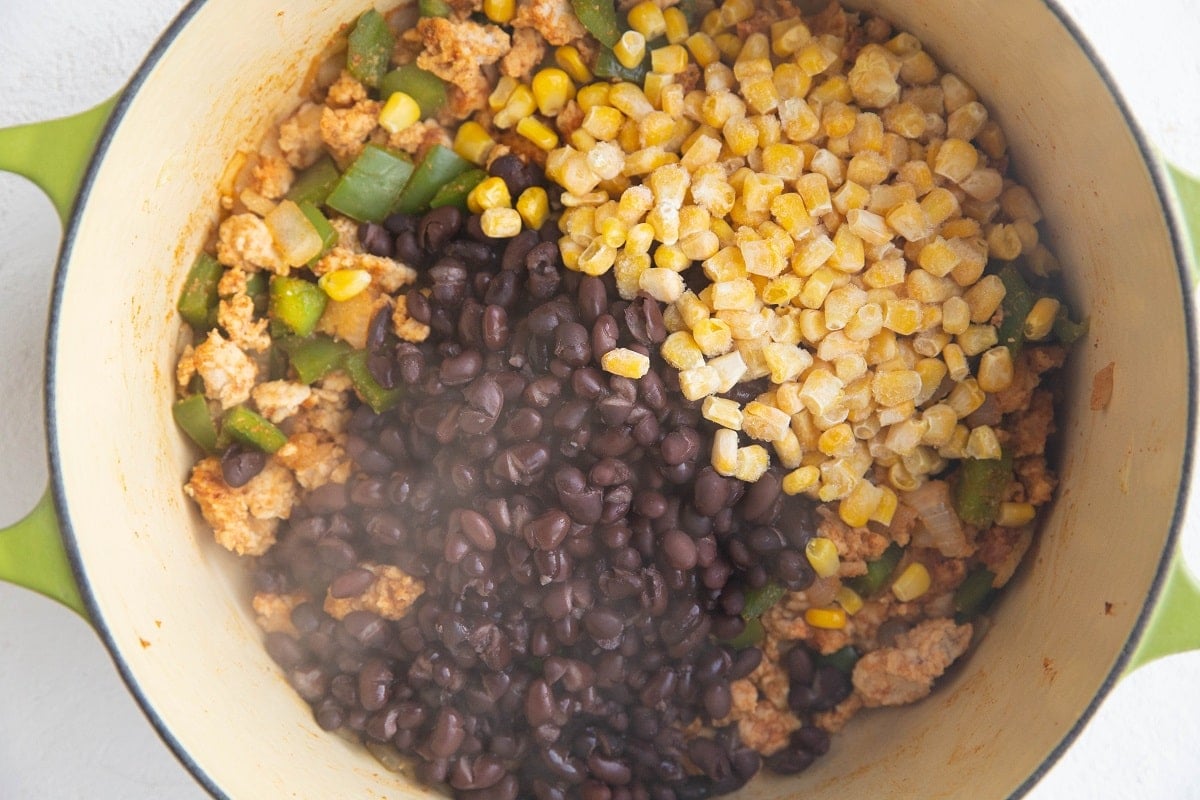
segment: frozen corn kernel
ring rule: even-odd
[[[592,79],[592,74],[579,50],[574,45],[563,45],[555,49],[555,63],[562,69],[575,81],[580,84],[588,84]]]
[[[530,141],[539,148],[546,151],[552,150],[559,144],[558,136],[553,129],[535,117],[525,117],[516,124],[515,129],[517,133]]]
[[[770,466],[770,457],[768,452],[762,445],[748,445],[737,450],[733,476],[743,481],[750,483],[758,481]]]
[[[666,362],[676,369],[681,370],[698,368],[705,365],[704,355],[689,331],[679,331],[669,335],[661,345],[660,352]]]
[[[714,470],[719,474],[726,477],[732,477],[736,471],[738,458],[738,435],[735,431],[727,429],[719,429],[714,434],[711,455],[711,464]]]
[[[693,337],[706,356],[710,357],[719,356],[730,351],[733,345],[732,331],[727,323],[722,320],[713,318],[706,318],[697,323],[692,329]]]
[[[971,378],[966,378],[956,384],[946,399],[946,404],[953,409],[957,416],[962,419],[968,416],[980,407],[986,399],[984,392],[980,389],[976,381]]]
[[[993,325],[971,325],[962,333],[954,338],[966,356],[972,357],[980,354],[997,344],[998,340],[997,330]]]
[[[701,412],[704,418],[724,428],[736,431],[741,430],[743,419],[743,411],[736,401],[730,399],[713,396],[704,397],[701,407]]]
[[[986,392],[991,393],[1001,392],[1008,388],[1012,383],[1014,375],[1014,367],[1010,350],[1005,346],[1000,345],[989,349],[981,354],[977,374],[977,380],[981,389]]]
[[[839,401],[844,384],[839,378],[827,369],[823,368],[813,368],[808,373],[802,385],[799,395],[801,401],[808,410],[815,415],[820,415],[830,410]]]
[[[974,459],[991,460],[1002,458],[1002,450],[999,440],[994,429],[990,426],[983,425],[972,428],[967,439],[966,452],[967,456]]]
[[[812,356],[807,350],[793,345],[772,342],[763,346],[762,351],[763,358],[770,370],[770,376],[773,384],[781,384],[794,380],[810,367],[813,361]]]
[[[758,401],[750,401],[742,411],[742,424],[741,428],[750,438],[767,442],[773,442],[783,437],[789,428],[790,416],[779,409]]]
[[[601,356],[601,366],[607,372],[624,377],[635,379],[641,379],[650,369],[650,360],[648,356],[626,348],[614,348]]]
[[[794,495],[809,491],[818,485],[820,477],[820,470],[815,466],[809,465],[800,467],[786,474],[781,481],[781,487],[785,494]]]
[[[684,281],[682,276],[673,270],[656,267],[648,269],[642,273],[639,279],[639,288],[661,303],[673,303],[681,296],[684,290]]]
[[[839,503],[838,512],[839,516],[844,523],[852,527],[865,527],[872,518],[884,498],[884,491],[867,480],[861,480]],[[851,608],[846,609],[852,613]]]
[[[717,369],[709,365],[682,370],[679,374],[680,389],[685,398],[692,401],[699,400],[720,391],[721,376]]]
[[[836,545],[831,539],[817,536],[810,539],[805,546],[805,552],[806,558],[819,578],[828,578],[837,575],[840,567],[840,562]]]
[[[723,393],[729,391],[747,375],[748,368],[742,354],[739,350],[735,349],[729,352],[711,359],[707,365],[716,370],[719,378],[718,392]]]
[[[511,238],[517,236],[522,230],[522,218],[518,211],[512,208],[490,208],[483,211],[480,220],[481,229],[484,235],[493,238]]]

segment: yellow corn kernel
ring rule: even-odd
[[[968,177],[978,164],[978,153],[970,143],[961,139],[949,138],[944,141],[938,150],[932,168],[934,173],[958,184]]]
[[[770,459],[768,451],[762,445],[748,445],[737,450],[733,476],[740,480],[750,483],[756,482],[766,472],[770,465]]]
[[[803,281],[799,276],[792,274],[786,274],[772,279],[762,288],[761,297],[765,304],[777,306],[787,306],[798,296],[803,287]]]
[[[835,594],[835,600],[848,614],[852,616],[862,609],[864,602],[861,596],[848,586],[842,585]]]
[[[648,356],[626,348],[615,348],[602,355],[601,360],[602,369],[612,374],[634,379],[640,379],[649,371],[650,361]]]
[[[781,481],[781,487],[785,494],[794,495],[808,491],[816,486],[820,477],[819,469],[815,466],[809,465],[800,467],[786,474]]]
[[[646,37],[634,29],[622,34],[613,48],[613,54],[619,62],[628,69],[634,69],[640,65],[645,55]]]
[[[736,59],[740,53],[743,41],[738,35],[732,32],[725,32],[714,35],[713,40],[722,58],[727,61],[732,61]]]
[[[495,142],[483,126],[476,122],[469,120],[461,124],[455,134],[452,149],[461,157],[477,165],[483,165]]]
[[[847,456],[852,454],[856,448],[856,441],[851,426],[844,422],[831,426],[820,435],[817,445],[819,450],[827,456]]]
[[[701,301],[697,295],[689,290],[684,292],[675,304],[679,310],[682,318],[689,329],[694,328],[702,321],[710,317],[710,309]]]
[[[586,84],[591,82],[593,77],[591,72],[578,49],[572,45],[563,45],[555,49],[555,63],[563,70],[576,82],[580,84]]]
[[[1050,297],[1042,297],[1037,300],[1025,318],[1023,329],[1025,340],[1036,341],[1046,338],[1050,333],[1061,306],[1057,299]]]
[[[517,236],[522,230],[522,218],[518,211],[512,208],[503,207],[485,209],[482,213],[480,220],[481,229],[485,235],[494,238],[509,238]]]
[[[923,596],[931,586],[931,577],[926,567],[921,562],[911,562],[892,583],[892,592],[900,602],[908,602]]]
[[[643,82],[643,92],[652,106],[661,109],[663,91],[669,86],[674,84],[675,76],[671,73],[655,71],[649,71]],[[673,117],[673,122],[682,122],[682,120],[677,120]]]
[[[748,374],[748,367],[740,350],[735,349],[723,355],[712,358],[709,362],[709,367],[717,371],[719,378],[718,392],[726,392],[730,390]]]
[[[690,33],[687,17],[679,8],[672,6],[662,11],[664,19],[664,33],[667,40],[670,44],[681,44],[686,41]]]
[[[829,607],[825,608],[809,608],[804,613],[805,623],[814,628],[832,630],[839,630],[845,628],[847,619],[846,609],[838,607]]]
[[[1006,501],[1000,503],[994,524],[1004,527],[1021,527],[1032,522],[1036,515],[1036,509],[1032,504],[1025,502],[1014,502]]]
[[[712,36],[705,32],[696,32],[688,36],[683,43],[696,63],[703,69],[719,61],[721,53]]]
[[[898,506],[898,500],[896,495],[892,489],[884,485],[881,489],[881,494],[879,503],[875,511],[870,515],[870,520],[881,524],[887,526],[891,524],[896,510]]]
[[[743,413],[737,402],[729,399],[715,396],[706,396],[703,401],[701,407],[701,413],[705,418],[724,428],[734,431],[741,430],[743,419]]]
[[[972,378],[965,378],[956,384],[944,402],[952,409],[960,419],[967,417],[981,406],[986,398],[985,394],[979,387],[976,380]]]
[[[957,343],[967,357],[972,357],[980,354],[997,344],[998,340],[997,329],[991,325],[970,325],[967,330],[955,337]]]
[[[371,283],[371,275],[369,271],[361,269],[339,269],[324,274],[318,280],[318,285],[330,299],[339,302],[347,301],[364,291]]]
[[[410,127],[420,120],[421,116],[420,108],[416,101],[409,95],[403,92],[394,92],[383,105],[379,113],[378,121],[380,126],[391,133],[397,133]]]
[[[728,324],[722,320],[714,318],[707,318],[702,320],[692,328],[692,335],[704,354],[709,357],[719,356],[729,351],[733,347],[732,332]]]
[[[611,269],[616,259],[617,253],[616,249],[605,244],[601,239],[597,238],[588,245],[580,256],[578,264],[578,270],[586,274],[593,276],[603,275]]]
[[[610,84],[602,82],[588,84],[579,89],[576,95],[576,102],[585,113],[595,106],[609,106]]]
[[[575,98],[575,86],[567,72],[557,67],[542,68],[531,78],[531,88],[538,109],[541,114],[548,116],[555,116],[559,114],[569,101]]]
[[[704,355],[689,331],[682,330],[669,334],[660,347],[660,353],[665,361],[671,366],[678,370],[696,369],[705,365]]]
[[[681,296],[685,288],[682,276],[673,270],[656,267],[645,270],[639,277],[639,288],[658,301],[664,303],[672,303]]]
[[[738,435],[735,431],[727,429],[719,429],[714,433],[711,454],[711,465],[717,473],[727,477],[733,476],[737,465],[738,441]]]
[[[912,242],[924,239],[932,233],[932,227],[921,206],[913,201],[906,201],[899,204],[886,214],[885,218],[889,226],[908,241]]]
[[[885,492],[866,479],[858,482],[850,492],[840,500],[838,510],[839,516],[844,523],[852,527],[865,527],[870,520],[882,501]]]
[[[828,47],[819,38],[813,38],[802,45],[796,55],[796,62],[804,72],[810,76],[815,76],[825,71],[837,60],[838,54]]]
[[[751,438],[761,441],[772,442],[782,438],[789,429],[790,419],[789,415],[775,407],[755,400],[748,403],[742,411],[742,430]]]
[[[683,45],[675,44],[669,44],[662,47],[658,47],[651,51],[651,68],[653,72],[674,75],[681,73],[686,69],[689,61],[688,51]]]
[[[941,356],[947,365],[949,377],[956,382],[964,380],[970,373],[970,368],[965,354],[960,346],[951,342],[944,347]]]
[[[942,305],[942,327],[945,332],[951,335],[956,335],[964,332],[971,323],[971,317],[970,306],[964,298],[957,296],[953,296],[944,301]]]
[[[602,142],[611,142],[611,140],[616,139],[625,120],[625,115],[611,106],[594,106],[587,109],[583,114],[583,120],[580,125],[581,130],[586,131]]]
[[[468,208],[473,213],[481,213],[489,209],[500,208],[507,208],[511,206],[511,198],[506,183],[500,177],[489,177],[480,182],[468,195]]]
[[[530,86],[518,84],[512,91],[503,107],[493,117],[493,124],[497,127],[503,129],[512,128],[522,119],[534,113],[537,109],[537,104]]]
[[[505,25],[511,22],[515,15],[516,9],[516,5],[515,0],[483,0],[483,11],[486,17],[493,22],[499,25]]]
[[[666,33],[666,20],[662,10],[651,0],[643,0],[628,10],[627,21],[630,28],[639,33],[648,41],[658,38]]]
[[[529,229],[538,230],[544,225],[549,213],[548,195],[545,189],[539,186],[533,186],[524,190],[518,198],[516,208],[524,223]]]
[[[543,150],[550,151],[558,145],[558,137],[554,130],[536,117],[525,117],[516,124],[516,132]]]
[[[981,389],[986,392],[993,393],[1000,392],[1008,388],[1012,383],[1014,375],[1014,367],[1009,349],[1002,345],[991,348],[981,355],[977,373],[977,380]]]
[[[749,279],[740,278],[713,284],[712,305],[714,310],[750,310],[754,308],[758,298],[755,286]]]
[[[663,145],[671,139],[675,130],[676,120],[664,112],[660,111],[653,111],[642,118],[638,123],[640,144],[645,148]]]
[[[832,577],[838,573],[840,563],[836,545],[832,540],[822,537],[812,537],[805,546],[805,555],[818,577],[825,578]]]
[[[499,112],[506,104],[519,83],[515,78],[508,76],[501,76],[490,94],[488,98],[488,106],[492,112]]]
[[[966,455],[971,458],[985,460],[994,460],[1002,457],[1002,449],[995,431],[990,426],[982,425],[970,430],[966,447]]]

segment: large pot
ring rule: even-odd
[[[194,456],[169,417],[180,319],[173,309],[186,269],[216,219],[218,179],[235,148],[253,145],[278,112],[293,102],[306,69],[338,23],[361,12],[363,0],[197,0],[184,9],[117,102],[72,119],[0,132],[0,167],[27,174],[48,190],[67,223],[54,291],[46,380],[53,490],[28,519],[0,535],[0,575],[71,603],[94,622],[128,683],[168,744],[212,793],[234,797],[419,797],[423,790],[319,727],[264,651],[246,603],[245,572],[213,540],[180,488]],[[1150,151],[1093,56],[1054,6],[1040,0],[893,2],[855,3],[880,10],[976,87],[1007,132],[1024,182],[1034,190],[1046,213],[1056,250],[1067,268],[1071,303],[1091,318],[1091,333],[1073,355],[1067,376],[1071,389],[1061,416],[1061,487],[1036,548],[994,613],[994,624],[972,657],[927,700],[909,708],[862,714],[818,767],[796,779],[762,778],[740,795],[749,798],[1020,796],[1050,766],[1124,671],[1158,655],[1200,645],[1200,595],[1177,559],[1176,542],[1192,470],[1196,376],[1188,255],[1179,207],[1165,168]],[[1115,378],[1107,407],[1091,408],[1093,378],[1112,364]],[[1179,191],[1200,199],[1197,187],[1176,175]]]

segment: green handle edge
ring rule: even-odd
[[[1200,585],[1187,567],[1181,554],[1176,551],[1157,603],[1126,667],[1125,675],[1148,663],[1164,656],[1200,649]],[[1200,180],[1167,164],[1166,172],[1174,188],[1180,214],[1183,220],[1190,259],[1189,274],[1192,292],[1200,281]]]
[[[113,97],[90,109],[75,115],[53,120],[0,129],[0,170],[21,175],[31,180],[47,194],[65,226],[71,212],[83,176],[104,126],[111,114],[118,98]]]
[[[51,492],[48,488],[36,506],[25,518],[13,525],[0,531],[0,579],[33,590],[59,602],[78,613],[85,619],[89,617],[63,543]]]
[[[0,170],[22,175],[41,188],[50,199],[64,226],[68,220],[82,180],[100,135],[116,104],[116,96],[92,108],[70,117],[0,129]],[[0,531],[0,580],[31,589],[59,602],[88,619],[88,614],[62,541],[51,492],[48,488],[38,503],[24,519]]]

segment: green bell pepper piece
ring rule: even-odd
[[[313,332],[328,302],[328,297],[317,285],[303,279],[283,276],[274,276],[271,280],[270,288],[269,311],[271,318],[281,323],[294,334],[301,336],[308,336]]]
[[[1086,318],[1078,322],[1071,321],[1066,305],[1062,304],[1053,325],[1052,332],[1056,340],[1065,345],[1071,345],[1088,332],[1089,323]]]
[[[426,210],[439,189],[455,178],[470,169],[472,165],[451,149],[439,144],[430,148],[417,166],[410,180],[400,195],[392,211],[413,214]]]
[[[187,274],[177,307],[184,320],[197,330],[206,330],[215,324],[215,314],[219,301],[217,287],[225,269],[208,253],[200,253]]]
[[[227,411],[224,417],[222,428],[231,438],[246,445],[268,453],[274,453],[287,442],[287,437],[278,427],[255,412],[243,406],[235,406]]]
[[[299,204],[307,201],[315,206],[323,205],[330,192],[341,176],[332,158],[326,155],[298,175],[285,197]]]
[[[387,70],[395,44],[395,39],[384,18],[378,11],[371,9],[361,15],[348,37],[347,70],[355,78],[368,87],[376,87]]]
[[[422,118],[435,117],[447,103],[447,92],[445,82],[434,74],[419,67],[413,62],[391,70],[381,79],[379,87],[381,100],[386,101],[389,96],[398,91],[403,92],[413,98],[420,108]]]
[[[214,421],[210,413],[206,399],[202,394],[193,394],[176,402],[172,408],[172,414],[177,424],[200,448],[209,453],[215,452],[217,448],[218,434]]]
[[[953,599],[956,621],[960,624],[971,619],[986,609],[994,598],[996,593],[992,586],[995,576],[993,572],[980,565],[970,572],[956,590]]]
[[[1006,454],[999,459],[963,459],[954,483],[953,500],[955,511],[962,521],[978,527],[985,527],[992,523],[1012,479],[1012,457]]]
[[[621,28],[618,22],[614,1],[610,0],[571,0],[571,4],[576,16],[585,29],[590,33],[602,44],[609,48],[615,47],[622,34]]]
[[[360,396],[378,415],[397,405],[403,394],[403,390],[399,387],[389,390],[379,385],[367,368],[368,353],[364,351],[354,351],[344,357],[342,365]]]
[[[326,206],[359,221],[380,222],[387,216],[413,173],[413,165],[406,155],[374,144],[368,144],[360,155],[340,178],[326,199]]]
[[[299,381],[306,384],[311,384],[341,366],[343,360],[353,349],[348,343],[320,334],[307,339],[292,337],[280,339],[276,343],[281,350],[287,354],[288,360]]]
[[[429,209],[445,206],[455,206],[465,210],[467,206],[467,197],[476,186],[489,176],[484,170],[472,169],[467,171],[440,187],[429,203]]]
[[[745,604],[741,616],[747,620],[754,619],[760,616],[777,603],[784,595],[786,591],[785,586],[772,581],[759,588],[748,589],[745,593]]]
[[[418,0],[418,5],[419,15],[423,17],[436,17],[447,18],[451,16],[453,9],[446,0]]]
[[[761,643],[765,637],[765,630],[761,621],[757,616],[746,621],[745,627],[741,633],[726,642],[731,647],[736,650],[744,649]]]
[[[608,47],[601,47],[597,56],[593,72],[596,77],[604,79],[612,79],[641,84],[644,80],[649,71],[648,63],[649,55],[644,59],[642,63],[631,69],[624,66]]]
[[[1024,342],[1024,322],[1036,299],[1028,284],[1015,264],[1010,261],[998,273],[1007,292],[1001,304],[1002,320],[997,331],[999,344],[1006,345],[1014,358],[1019,354]]]
[[[855,592],[865,598],[880,590],[885,584],[895,569],[903,554],[903,548],[893,541],[878,559],[867,562],[867,572],[846,582]]]
[[[851,673],[860,655],[856,648],[850,645],[848,645],[828,655],[819,655],[816,660],[819,665],[829,665],[834,667],[840,671],[847,674]]]
[[[322,243],[321,251],[308,262],[309,266],[315,263],[329,250],[336,245],[339,239],[339,235],[321,211],[311,201],[303,201],[298,203],[298,207],[320,236]]]
[[[246,288],[246,294],[252,298],[256,315],[261,316],[267,313],[269,294],[269,276],[267,272],[253,272],[247,277]]]

